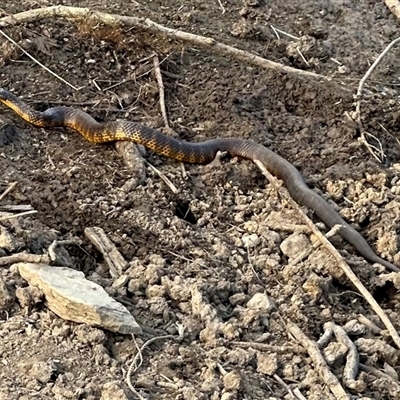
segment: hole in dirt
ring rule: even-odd
[[[396,298],[397,290],[393,284],[394,283],[388,282],[384,285],[384,286],[376,288],[373,294],[374,298],[379,302],[387,302],[391,301]]]
[[[175,211],[175,215],[181,219],[185,220],[191,224],[195,224],[197,223],[197,219],[190,209],[190,202],[185,200],[178,200],[176,204]]]

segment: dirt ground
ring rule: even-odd
[[[154,335],[177,334],[176,323],[185,326],[184,338],[155,341],[143,352],[143,363],[131,380],[144,399],[295,399],[294,389],[308,399],[335,399],[324,379],[317,373],[307,352],[288,332],[287,323],[295,322],[310,339],[316,341],[324,334],[324,324],[330,321],[342,326],[365,317],[383,329],[382,323],[324,249],[314,249],[305,260],[293,264],[297,247],[310,249],[314,240],[295,211],[281,199],[252,162],[224,158],[220,166],[185,165],[186,177],[180,164],[148,152],[145,157],[181,190],[175,195],[149,166],[143,183],[129,187],[133,172],[124,164],[114,145],[92,145],[75,133],[60,129],[44,130],[31,127],[4,106],[0,111],[0,195],[16,180],[17,186],[0,201],[0,206],[30,205],[39,213],[0,223],[18,244],[14,249],[0,249],[0,257],[20,252],[43,254],[54,239],[76,239],[81,245],[67,247],[76,267],[128,308],[146,332],[135,340],[139,346]],[[218,1],[154,0],[139,8],[132,0],[63,0],[61,5],[84,6],[113,13],[148,17],[163,25],[206,36],[299,69],[312,71],[332,79],[332,83],[269,71],[215,55],[204,50],[131,29],[116,32],[100,26],[56,20],[45,20],[3,29],[39,61],[80,90],[75,90],[51,75],[1,36],[0,86],[15,93],[41,111],[58,103],[82,108],[101,121],[125,117],[164,130],[159,104],[159,90],[152,60],[154,52],[160,57],[170,126],[180,138],[191,141],[230,136],[252,139],[272,149],[298,167],[311,187],[337,204],[343,216],[366,237],[378,254],[400,266],[398,237],[400,220],[399,143],[400,133],[398,48],[391,51],[368,80],[362,110],[363,123],[373,146],[381,145],[386,158],[380,164],[359,140],[359,131],[345,114],[354,111],[353,97],[362,76],[388,43],[398,35],[400,24],[381,1],[367,0],[357,1],[295,0],[290,2],[253,0],[223,1],[224,14]],[[49,311],[43,301],[35,297],[14,267],[0,267],[0,273],[12,300],[0,308],[0,399],[135,399],[123,380],[137,350],[133,338],[66,321]],[[357,376],[357,386],[347,389],[353,399],[400,399],[398,352],[386,330],[365,328],[350,338],[356,342],[363,369]],[[383,270],[366,262],[345,241],[335,237],[332,241],[400,331],[399,298],[392,284],[380,285],[377,278]],[[84,235],[85,227],[101,226],[129,263],[122,285],[115,285],[99,253]],[[0,0],[0,13],[6,15],[58,3],[54,0],[25,0],[15,3]],[[343,385],[344,355],[335,358],[331,369]],[[334,342],[327,355],[340,353],[340,345]],[[259,301],[265,306],[256,312],[249,306]],[[299,39],[274,33],[272,26]]]

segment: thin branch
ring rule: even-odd
[[[363,392],[365,389],[365,383],[361,380],[355,380],[358,373],[359,365],[359,354],[357,348],[346,332],[344,328],[332,322],[328,322],[324,325],[325,331],[323,337],[325,342],[323,347],[326,347],[329,337],[329,343],[331,340],[333,335],[335,335],[337,341],[347,348],[346,362],[342,374],[342,380],[346,387],[358,392]],[[316,342],[321,350],[322,348],[320,341]]]
[[[247,349],[252,348],[256,350],[268,352],[273,352],[278,354],[299,353],[304,353],[303,347],[291,345],[285,345],[279,346],[268,344],[269,343],[249,342],[235,341],[230,344],[238,347]]]
[[[359,84],[357,91],[356,117],[358,122],[361,123],[361,119],[360,112],[362,93],[365,83],[368,78],[392,47],[399,42],[400,42],[400,38],[397,38],[387,45],[387,46],[378,57],[368,70],[360,81]]]
[[[165,127],[170,128],[167,114],[166,110],[165,99],[165,94],[163,81],[160,67],[160,63],[159,59],[157,55],[154,55],[153,59],[154,67],[155,72],[159,89],[159,98],[161,113],[164,121]]]
[[[170,339],[177,340],[182,339],[185,329],[183,325],[177,325],[178,331],[178,336],[173,335],[169,335],[157,336],[152,338],[148,340],[139,348],[136,341],[134,337],[133,337],[137,350],[138,350],[135,356],[128,369],[125,380],[130,390],[134,393],[140,396],[136,390],[133,386],[132,381],[132,375],[139,369],[143,362],[143,353],[144,349],[148,347],[152,343],[158,340],[166,340]]]
[[[57,254],[56,250],[58,246],[75,245],[79,245],[73,240],[54,240],[50,245],[46,254],[35,254],[20,252],[22,253],[17,253],[7,256],[0,257],[0,266],[4,266],[9,265],[16,263],[22,262],[40,264],[53,264],[55,263],[59,265],[68,266],[63,263],[63,259],[62,255]]]
[[[327,385],[337,400],[349,400],[351,399],[350,395],[346,392],[334,374],[330,370],[323,356],[316,343],[308,338],[302,331],[298,326],[293,323],[289,322],[288,325],[288,330],[296,339],[307,351],[314,365],[314,367],[317,372]]]
[[[223,5],[221,0],[218,0],[218,2],[220,6],[222,13],[223,14],[225,14],[226,10],[224,6],[225,5]]]
[[[30,210],[32,211],[28,211],[16,214],[0,217],[0,221],[3,221],[12,219],[17,218],[28,215],[37,213],[37,210]]]
[[[302,77],[324,82],[332,81],[328,77],[308,71],[304,71],[269,60],[248,52],[219,42],[214,39],[163,26],[149,19],[112,14],[96,11],[87,8],[60,6],[51,6],[43,8],[30,10],[13,15],[0,18],[0,28],[14,25],[22,23],[36,21],[47,18],[64,18],[70,20],[84,20],[95,25],[100,22],[113,27],[117,27],[122,25],[135,27],[148,32],[158,34],[162,34],[173,39],[189,43],[198,47],[207,49],[214,53],[239,61],[277,72],[292,74]],[[350,90],[338,85],[345,92]]]
[[[0,29],[0,34],[2,35],[9,41],[17,47],[27,56],[42,68],[44,69],[51,74],[64,83],[69,86],[73,89],[77,91],[80,89],[74,86],[44,65],[26,51],[16,42],[9,36]]]
[[[122,275],[123,272],[127,265],[127,262],[112,241],[108,237],[102,228],[98,227],[86,227],[84,231],[85,235],[91,242],[102,254],[104,259],[109,267],[110,273],[113,278],[117,278]]]
[[[175,194],[179,193],[179,189],[167,178],[165,174],[164,174],[150,163],[146,160],[144,160],[146,164],[147,165],[159,176],[170,189],[170,190]]]
[[[360,370],[361,370],[374,375],[378,378],[387,380],[389,381],[391,386],[394,386],[397,392],[400,392],[400,388],[399,381],[395,379],[391,376],[378,369],[368,365],[368,366],[364,364],[359,364]]]
[[[360,139],[362,143],[364,143],[368,150],[371,154],[378,162],[382,162],[385,156],[382,150],[379,150],[368,142],[365,134],[371,135],[363,129],[361,117],[361,109],[362,95],[365,83],[369,77],[385,56],[394,45],[400,42],[400,38],[397,38],[387,45],[385,49],[381,53],[370,67],[360,81],[358,87],[356,97],[356,109],[354,117],[358,125],[360,132]],[[376,138],[380,148],[382,147],[380,141]],[[380,156],[379,158],[378,153]],[[388,3],[388,1],[385,2]]]
[[[39,264],[50,264],[51,262],[50,257],[48,254],[44,254],[40,255],[41,254],[21,253],[17,253],[9,256],[6,256],[0,257],[0,266],[5,266],[10,265],[16,263],[23,262]]]
[[[12,183],[11,183],[7,189],[0,195],[0,201],[4,199],[7,195],[9,193],[17,186],[18,182],[16,181]]]

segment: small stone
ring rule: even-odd
[[[243,293],[237,293],[229,297],[229,300],[230,304],[234,306],[244,304],[247,299],[247,296]]]
[[[224,386],[226,390],[234,390],[236,391],[240,389],[242,382],[242,378],[239,372],[235,371],[232,371],[223,376],[223,380]]]
[[[148,298],[160,297],[163,298],[166,292],[166,288],[164,286],[160,285],[150,285],[152,286],[148,286],[146,290],[146,294]]]
[[[87,280],[82,272],[65,267],[54,267],[44,264],[22,263],[18,263],[17,266],[20,273],[23,278],[28,281],[30,285],[37,287],[42,291],[47,301],[47,306],[56,314],[62,318],[76,322],[104,328],[114,332],[118,332],[124,334],[141,334],[142,330],[133,317],[125,307],[109,296],[103,288],[95,283]]]
[[[170,286],[169,293],[170,297],[174,300],[179,301],[186,301],[190,299],[191,295],[190,289],[186,286],[178,284],[171,287]]]
[[[229,363],[234,364],[241,367],[247,366],[254,358],[254,352],[239,348],[235,348],[235,349],[229,351],[225,356],[225,358]]]
[[[128,283],[129,279],[128,275],[124,274],[115,279],[115,280],[112,285],[112,286],[114,289],[118,289],[123,287]]]
[[[150,312],[156,315],[164,316],[162,315],[168,315],[169,308],[167,300],[163,297],[153,297],[148,301],[149,307]]]
[[[305,292],[314,300],[318,300],[324,293],[329,292],[329,286],[331,282],[331,279],[322,277],[312,272],[311,272],[305,283],[302,286]]]
[[[346,323],[343,327],[347,334],[352,335],[360,335],[364,334],[367,330],[367,327],[359,322],[358,320],[354,319]]]
[[[194,388],[189,386],[184,386],[180,391],[181,395],[182,393],[182,398],[186,400],[195,400],[199,399],[199,395],[198,391]]]
[[[62,338],[66,338],[70,335],[71,331],[71,327],[67,325],[63,324],[62,326],[58,327],[54,327],[52,330],[52,336]]]
[[[241,317],[243,324],[247,325],[255,321],[260,320],[261,324],[268,328],[269,322],[267,316],[269,312],[275,308],[274,304],[266,294],[262,293],[257,293],[247,302],[247,308],[242,311]]]
[[[278,359],[276,354],[274,353],[268,354],[259,352],[257,355],[257,372],[259,372],[270,376],[276,373],[276,372],[278,368]]]
[[[253,295],[253,296],[247,303],[247,308],[249,308],[257,310],[264,314],[269,312],[273,310],[275,306],[274,302],[264,293],[257,293]]]
[[[338,67],[338,72],[341,74],[348,74],[350,70],[347,66],[341,65],[339,66]]]
[[[202,372],[201,377],[201,382],[200,391],[203,392],[215,393],[219,388],[221,382],[216,372],[216,367],[214,363],[210,362],[207,366]]]
[[[240,333],[236,325],[228,322],[221,324],[220,325],[220,329],[223,334],[228,340],[232,340],[240,336]]]
[[[59,400],[64,399],[75,399],[80,397],[79,392],[83,390],[79,389],[72,390],[69,386],[70,385],[66,386],[62,383],[59,383],[58,379],[55,384],[51,389],[51,393],[55,395],[52,398]]]
[[[258,223],[257,223],[254,221],[248,221],[244,223],[243,228],[245,231],[253,233],[257,232],[259,227]]]
[[[396,289],[399,290],[400,288],[400,274],[396,273],[392,276],[392,281]],[[393,274],[389,274],[391,275]]]
[[[330,342],[322,351],[325,359],[327,363],[331,366],[335,364],[340,365],[348,351],[347,347],[344,344],[336,342]]]
[[[301,254],[305,250],[310,247],[310,242],[307,236],[303,234],[293,234],[288,237],[281,242],[280,248],[283,254],[290,258],[294,258]]]
[[[330,320],[328,321],[332,320],[332,314],[330,309],[328,308],[324,309],[323,308],[320,312],[321,317],[325,320]]]
[[[398,351],[394,347],[387,343],[383,340],[377,339],[371,339],[359,338],[354,342],[357,347],[359,351],[380,359],[386,362],[391,365],[397,365],[399,357]]]
[[[105,334],[102,330],[98,329],[85,325],[78,325],[74,330],[74,332],[77,338],[81,343],[93,345],[99,344],[103,344],[106,342],[107,338]]]
[[[207,344],[211,346],[216,345],[217,338],[218,336],[218,332],[219,328],[217,324],[214,323],[207,326],[200,332],[199,337],[202,342]]]
[[[167,261],[158,254],[151,254],[149,257],[149,262],[159,267],[165,267]]]
[[[9,233],[5,227],[1,226],[0,227],[0,248],[4,249],[10,252],[12,252],[16,250],[21,244],[15,239],[13,235]]]
[[[39,361],[32,364],[26,364],[22,367],[27,370],[29,376],[44,384],[49,382],[52,378],[53,374],[57,371],[56,365],[51,361],[49,362]]]
[[[257,246],[259,245],[261,241],[260,237],[256,234],[250,234],[252,235],[246,234],[244,234],[242,238],[242,242],[244,247],[248,248],[252,248]]]
[[[37,304],[42,302],[43,298],[43,293],[36,287],[27,287],[21,288],[17,288],[15,293],[18,300],[22,308],[23,307],[32,307]]]
[[[104,384],[102,388],[101,396],[100,400],[129,400],[129,398],[127,394],[124,390],[120,383],[116,382],[109,382],[105,384]]]
[[[135,279],[133,278],[129,280],[128,287],[128,291],[132,293],[140,293],[144,286],[143,281],[140,279]]]

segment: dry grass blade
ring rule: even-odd
[[[361,118],[361,109],[362,95],[365,84],[367,80],[372,73],[375,69],[380,63],[393,46],[400,42],[400,37],[390,42],[377,58],[362,78],[359,83],[356,96],[357,100],[356,105],[356,109],[355,113],[354,118],[358,125],[361,133],[360,132],[361,137],[360,139],[366,146],[368,150],[371,154],[378,162],[382,162],[384,157],[383,151],[381,149],[382,147],[380,141],[376,138],[378,143],[379,149],[374,146],[370,144],[366,138],[366,135],[372,135],[367,132],[363,129]]]
[[[0,29],[0,34],[2,35],[9,41],[17,47],[27,56],[42,68],[73,89],[77,91],[80,89],[76,87],[54,72],[40,62],[30,54],[26,51],[16,42],[9,36]]]
[[[137,352],[132,362],[131,363],[126,375],[126,383],[132,392],[140,398],[142,398],[141,396],[134,387],[132,383],[132,375],[139,369],[143,362],[143,351],[151,344],[156,341],[161,340],[167,340],[172,339],[176,340],[182,338],[184,333],[184,327],[181,325],[177,325],[178,331],[178,336],[171,335],[167,335],[157,336],[152,338],[148,340],[140,347],[138,346],[136,341],[134,337],[133,337],[137,350]]]

